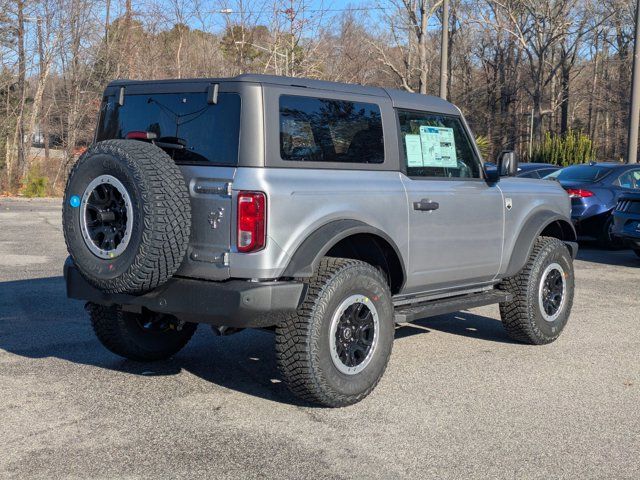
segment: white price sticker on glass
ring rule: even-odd
[[[423,160],[421,143],[421,139],[420,135],[412,134],[407,134],[405,137],[405,142],[407,162],[407,167],[423,167]]]
[[[420,126],[420,139],[422,155],[422,166],[428,167],[457,168],[457,156],[453,129],[444,127]]]

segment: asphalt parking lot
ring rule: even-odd
[[[496,306],[429,319],[397,330],[392,359],[384,379],[372,395],[356,406],[340,409],[313,408],[298,403],[278,379],[271,333],[249,330],[229,337],[217,337],[202,325],[190,345],[169,361],[142,365],[113,356],[96,341],[81,303],[67,300],[61,274],[66,253],[60,225],[60,200],[0,200],[0,478],[266,478],[581,478],[640,478],[640,260],[631,252],[583,248],[576,263],[577,289],[572,317],[561,338],[550,346],[534,347],[511,343],[503,331]]]

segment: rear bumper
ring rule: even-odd
[[[104,293],[89,284],[79,272],[70,259],[64,265],[64,274],[68,297],[104,305],[121,305],[124,310],[138,312],[144,308],[155,312],[171,314],[184,321],[242,328],[254,327],[258,328],[276,325],[285,315],[295,312],[303,300],[305,292],[305,284],[293,281],[278,281],[254,282],[243,280],[233,280],[222,282],[217,282],[175,277],[156,289],[143,295],[113,294]]]

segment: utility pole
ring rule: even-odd
[[[24,9],[25,5],[23,0],[17,1],[17,23],[18,59],[18,90],[20,97],[20,101],[16,123],[16,129],[14,139],[17,149],[17,162],[16,169],[12,171],[11,165],[7,169],[9,175],[8,184],[10,189],[12,186],[13,177],[20,175],[26,164],[28,156],[27,149],[31,146],[25,142],[24,121],[26,97],[26,64],[25,41],[25,20]]]
[[[448,60],[449,14],[449,0],[443,0],[442,24],[441,43],[440,81],[440,97],[446,100],[447,96],[448,68]]]
[[[628,146],[627,159],[627,163],[637,163],[638,138],[640,118],[640,30],[639,26],[640,14],[640,0],[636,0],[635,28],[635,33],[634,56],[633,62],[632,85],[631,106],[629,118]]]

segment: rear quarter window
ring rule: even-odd
[[[380,107],[376,104],[311,97],[282,95],[279,100],[280,146],[280,157],[286,161],[296,161],[362,163],[379,164],[384,162],[384,149],[382,123]]]
[[[95,141],[111,139],[125,139],[130,132],[150,132],[156,135],[158,141],[170,144],[184,144],[184,148],[164,148],[177,163],[211,163],[219,165],[234,166],[238,164],[238,153],[241,101],[237,93],[220,93],[216,104],[207,104],[206,93],[201,93],[179,93],[126,95],[123,106],[118,105],[114,95],[104,97]]]

